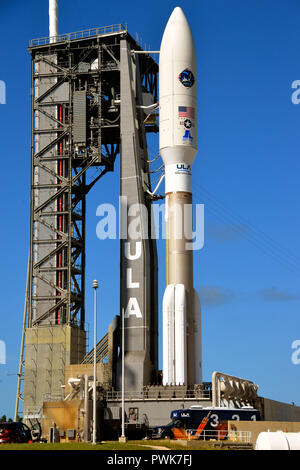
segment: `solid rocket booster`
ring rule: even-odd
[[[192,202],[192,165],[197,152],[197,69],[195,45],[189,25],[181,8],[176,6],[169,19],[161,43],[159,65],[159,96],[160,118],[159,143],[160,153],[165,165],[166,225],[166,270],[167,284],[163,299],[163,385],[198,384],[202,382],[201,359],[201,316],[199,299],[193,287],[193,252],[191,248],[192,220],[191,208]]]

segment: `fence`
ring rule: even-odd
[[[199,439],[208,441],[211,440],[224,440],[234,442],[251,443],[251,431],[238,431],[216,430],[204,430],[200,433],[197,429],[186,429],[186,433],[188,437],[188,440],[194,440]]]

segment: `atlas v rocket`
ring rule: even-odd
[[[196,292],[193,287],[193,254],[189,236],[192,232],[192,217],[190,208],[192,204],[192,165],[197,152],[197,74],[196,51],[190,27],[181,8],[177,6],[172,13],[165,29],[161,44],[159,64],[159,94],[160,122],[159,141],[160,153],[165,165],[166,227],[166,287],[163,299],[163,385],[186,385],[202,383],[201,358],[201,318],[200,303]]]

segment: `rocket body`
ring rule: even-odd
[[[189,25],[181,8],[176,7],[167,24],[161,43],[159,66],[159,95],[160,117],[159,143],[160,153],[165,165],[166,223],[167,242],[166,247],[166,288],[163,300],[163,385],[197,384],[202,382],[201,363],[201,315],[198,297],[193,287],[193,254],[191,241],[192,235],[192,165],[197,152],[197,69],[195,45]]]

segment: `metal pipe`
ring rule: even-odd
[[[217,407],[221,406],[221,392],[219,382],[221,377],[229,380],[233,380],[237,382],[244,383],[246,383],[255,387],[254,383],[252,381],[248,380],[238,377],[223,373],[218,371],[214,371],[212,375],[212,407]]]
[[[84,426],[84,440],[85,442],[89,442],[89,393],[89,389],[88,385],[89,383],[89,379],[87,374],[85,374],[84,377]]]
[[[97,335],[97,295],[98,281],[94,279],[93,283],[94,293],[94,374],[93,395],[93,444],[96,444],[96,430],[97,424],[96,403],[96,372],[97,374],[96,365],[96,357]]]
[[[56,42],[56,38],[58,35],[58,4],[57,0],[49,0],[49,29],[50,43],[52,43]]]
[[[164,178],[165,178],[165,174],[162,174],[157,185],[156,186],[153,192],[151,192],[148,190],[147,189],[147,193],[151,195],[151,196],[155,195],[155,194]]]
[[[27,274],[26,283],[25,298],[23,316],[23,321],[22,336],[20,354],[20,355],[18,378],[16,401],[14,419],[15,423],[17,421],[19,405],[22,375],[24,356],[24,344],[25,340],[26,322],[28,306],[28,296],[29,280],[29,276],[30,268],[29,270],[30,262],[30,255],[28,258]]]
[[[125,331],[124,324],[124,308],[122,308],[122,433],[121,437],[125,439],[125,338],[124,329]]]
[[[160,51],[142,51],[134,50],[133,49],[132,54],[160,54]]]
[[[63,219],[61,213],[63,210],[63,196],[61,195],[58,200],[58,207],[57,209],[60,214],[58,217],[58,229],[61,233],[63,230]],[[63,307],[58,307],[56,315],[56,323],[59,324],[63,323]],[[57,275],[57,284],[59,288],[62,288],[62,271],[63,270],[59,269]],[[63,164],[62,160],[58,160],[58,172],[59,176],[63,176]],[[58,268],[62,268],[62,251],[59,251],[57,256]],[[63,117],[62,106],[59,104],[58,109],[59,122],[62,123],[63,121]],[[61,140],[58,145],[58,154],[60,157],[63,153],[63,145]],[[57,290],[57,295],[61,297],[61,292]],[[62,184],[62,180],[60,178],[57,183]],[[61,240],[61,235],[59,235],[57,239]]]

